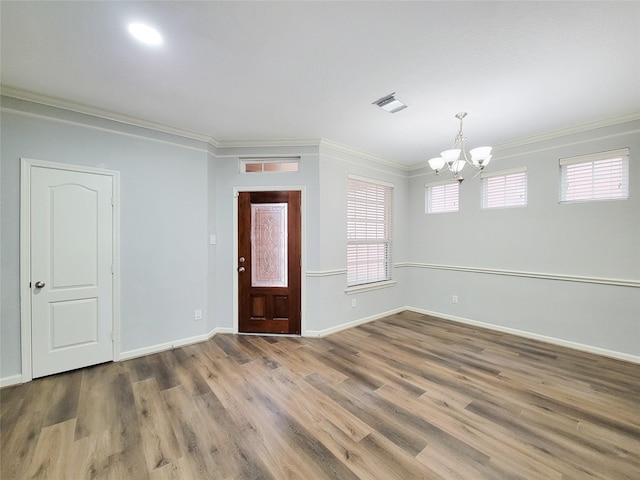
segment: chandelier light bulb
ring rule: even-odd
[[[450,167],[451,172],[456,176],[462,171],[466,164],[467,163],[463,160],[455,160]]]
[[[459,149],[452,149],[441,152],[442,159],[443,158],[444,159],[446,163],[450,165],[458,159],[460,155],[461,150]]]
[[[477,160],[479,161],[491,156],[492,147],[488,146],[484,146],[482,147],[478,147],[470,150],[470,152],[472,160]]]
[[[431,168],[437,172],[438,172],[443,168],[445,164],[445,160],[441,157],[435,157],[429,160],[428,159],[428,163]]]

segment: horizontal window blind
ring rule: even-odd
[[[560,160],[560,173],[561,181],[560,202],[576,202],[621,199],[626,199],[629,195],[629,179],[628,148],[611,152]]]
[[[426,184],[426,213],[436,213],[457,212],[459,209],[459,188],[460,184],[457,180],[453,182],[430,184]]]
[[[482,209],[498,208],[521,207],[527,205],[527,171],[525,167],[504,171],[488,173],[482,175]]]
[[[347,282],[348,286],[360,285],[368,283],[390,280],[392,273],[392,252],[391,243],[393,196],[393,187],[386,184],[376,183],[357,178],[350,177],[348,181],[347,202]]]

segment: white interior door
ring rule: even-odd
[[[112,279],[113,257],[113,179],[111,175],[32,166],[30,178],[30,266],[32,370],[34,378],[113,360],[112,332],[113,328],[113,284]]]

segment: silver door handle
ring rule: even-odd
[[[45,283],[41,281],[38,281],[34,283],[35,288],[40,289],[44,287],[45,287]]]
[[[244,271],[246,270],[245,267],[241,266],[240,266],[237,271],[240,273],[246,272]]]

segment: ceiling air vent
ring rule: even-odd
[[[384,110],[390,113],[395,113],[406,108],[408,106],[395,97],[395,92],[390,94],[379,99],[372,103],[373,104],[378,106]]]

